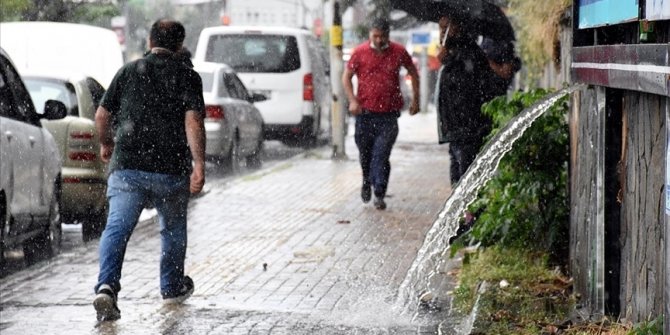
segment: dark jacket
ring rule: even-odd
[[[191,110],[204,114],[204,106],[201,80],[198,74],[185,63],[183,59],[175,57],[173,53],[148,53],[145,57],[124,65],[117,73],[100,103],[111,113],[114,129],[115,147],[110,165],[110,171],[128,169],[157,173],[186,176],[190,174],[192,157],[187,142],[185,127],[185,113]]]
[[[487,58],[481,49],[472,38],[456,38],[448,41],[448,55],[443,59],[437,84],[438,93],[437,98],[439,143],[452,142],[466,143],[479,142],[491,131],[491,120],[480,111],[483,103],[488,101],[494,97],[494,74],[489,66]]]

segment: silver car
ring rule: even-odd
[[[210,158],[233,170],[237,169],[240,159],[245,158],[246,166],[254,168],[260,167],[264,138],[264,121],[259,111],[252,103],[265,100],[264,96],[257,94],[251,95],[232,68],[224,64],[203,62],[195,64],[194,69],[200,74],[203,84],[203,93],[206,110],[205,126],[206,130],[206,154]]]
[[[65,117],[66,109],[62,102],[50,100],[40,107],[41,114],[37,113],[20,77],[6,53],[0,48],[0,269],[4,264],[4,250],[22,245],[25,258],[29,263],[59,253],[62,233],[61,227],[60,204],[61,184],[60,179],[61,161],[57,146],[52,135],[40,125],[40,118],[53,120]]]
[[[43,126],[53,135],[60,150],[62,162],[61,184],[62,188],[62,205],[61,212],[64,223],[81,223],[83,240],[87,241],[98,237],[104,228],[107,216],[106,185],[106,165],[101,159],[99,141],[94,122],[95,112],[105,90],[94,78],[83,76],[32,75],[23,75],[24,81],[34,103],[39,109],[49,99],[63,102],[67,108],[67,115],[64,119],[42,122]]]

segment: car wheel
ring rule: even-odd
[[[320,133],[320,119],[321,115],[319,112],[314,119],[314,121],[311,132],[304,135],[304,137],[301,142],[301,146],[307,149],[314,148],[318,142],[318,137]]]
[[[231,144],[229,154],[221,158],[221,164],[222,168],[232,173],[237,173],[240,168],[239,145],[239,141],[238,136],[236,131],[235,131],[231,140]]]
[[[51,200],[48,219],[48,225],[36,236],[25,242],[23,246],[25,259],[28,264],[33,264],[41,260],[57,255],[60,250],[62,238],[62,233],[60,207],[60,187],[57,185],[54,189],[54,193]]]
[[[98,239],[103,231],[106,225],[107,219],[107,212],[106,208],[99,212],[91,213],[85,218],[85,222],[82,223],[82,238],[84,242],[88,242],[95,239]]]
[[[246,166],[249,168],[253,169],[257,169],[261,167],[262,165],[262,157],[264,149],[264,143],[263,138],[261,133],[255,152],[250,155],[246,157]]]

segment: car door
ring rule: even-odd
[[[254,107],[249,102],[249,96],[245,87],[238,77],[232,71],[224,74],[224,82],[228,88],[229,93],[234,102],[238,127],[240,138],[240,149],[245,155],[254,151],[258,143],[260,134],[262,130],[257,117],[253,112]]]
[[[8,184],[7,189],[10,210],[16,221],[18,229],[13,231],[25,231],[30,227],[32,215],[48,215],[48,203],[44,197],[44,177],[42,173],[43,140],[43,132],[31,101],[23,85],[19,76],[6,58],[0,56],[0,116],[2,120],[0,125],[1,131],[3,169],[2,173],[7,175]]]

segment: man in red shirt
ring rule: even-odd
[[[370,201],[373,188],[375,197],[374,206],[381,210],[386,208],[385,198],[391,168],[389,158],[398,134],[398,126],[397,119],[403,106],[403,99],[400,87],[399,69],[404,66],[411,78],[413,95],[409,109],[411,116],[419,112],[419,76],[411,57],[402,45],[389,41],[390,24],[385,19],[375,19],[370,26],[369,41],[356,47],[346,67],[342,78],[345,92],[349,100],[349,112],[356,117],[355,132],[355,142],[359,150],[359,156],[363,177],[361,193],[362,200],[366,203]],[[356,96],[353,89],[352,79],[355,74],[358,79],[358,88]]]

